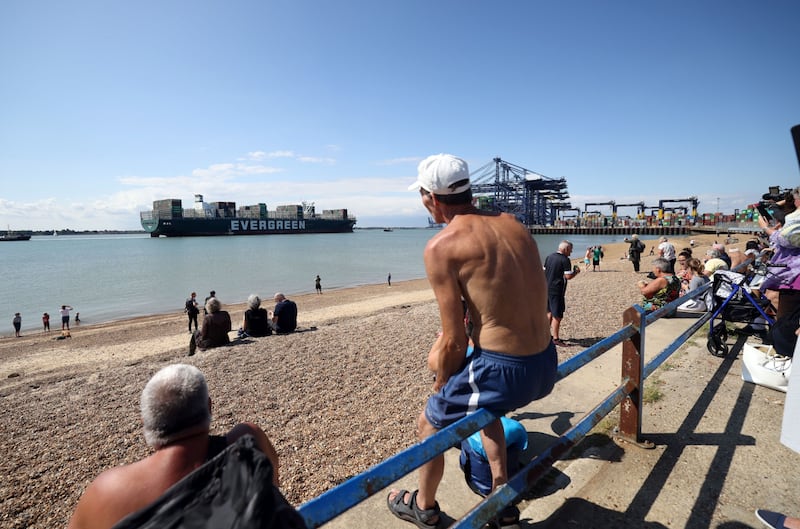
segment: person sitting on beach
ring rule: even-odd
[[[260,307],[261,301],[259,296],[255,294],[251,294],[248,298],[247,303],[248,309],[244,312],[243,322],[239,332],[240,337],[248,336],[259,337],[268,336],[272,334],[272,330],[267,311]]]
[[[648,312],[654,311],[677,299],[680,293],[680,280],[671,271],[670,262],[664,258],[660,257],[655,259],[652,264],[653,268],[654,279],[650,281],[640,280],[637,285],[644,298],[640,305]]]
[[[727,265],[729,270],[731,269],[732,261],[730,257],[726,251],[726,249],[724,245],[720,243],[714,243],[711,248],[719,252],[719,258],[723,260]]]
[[[274,297],[276,304],[272,316],[272,324],[274,331],[278,334],[287,334],[295,331],[297,326],[297,307],[295,303],[285,297],[283,293],[277,292]]]
[[[682,251],[677,255],[675,275],[681,280],[681,295],[687,291],[690,277],[690,272],[688,267],[688,263],[691,258],[691,253],[684,251]]]
[[[687,286],[684,293],[689,293],[701,287],[706,283],[710,281],[708,277],[704,274],[704,265],[699,259],[695,258],[688,259],[685,278],[687,281]],[[690,311],[700,311],[704,312],[708,309],[704,297],[699,297],[687,301],[680,305],[678,309]]]
[[[218,347],[230,343],[228,333],[232,328],[229,312],[221,310],[221,304],[216,297],[210,297],[206,303],[205,308],[207,313],[203,320],[203,323],[200,331],[193,333],[190,340],[190,347],[189,356],[193,355],[197,347],[203,350],[210,348]]]
[[[141,417],[145,441],[154,451],[151,455],[136,462],[104,471],[85,489],[69,522],[68,529],[106,529],[116,525],[119,521],[153,503],[172,486],[197,469],[244,435],[252,436],[258,449],[265,455],[273,469],[272,484],[278,486],[279,469],[277,453],[264,431],[253,423],[245,422],[235,425],[226,435],[210,435],[211,402],[205,377],[199,369],[191,365],[175,364],[162,368],[147,382],[141,395]]]
[[[704,268],[704,274],[709,277],[713,275],[718,270],[729,270],[729,267],[724,260],[720,258],[720,252],[716,249],[707,250],[707,257]]]

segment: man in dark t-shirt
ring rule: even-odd
[[[544,266],[548,289],[548,316],[550,320],[551,334],[555,345],[560,346],[567,345],[560,338],[559,334],[561,321],[565,311],[565,294],[567,286],[567,282],[579,273],[579,267],[573,267],[569,257],[572,251],[573,246],[571,242],[565,240],[559,244],[558,251],[549,255],[545,260]]]
[[[273,327],[276,333],[281,334],[294,332],[297,326],[297,306],[293,301],[289,300],[281,293],[276,293],[274,297],[276,304],[272,317]]]

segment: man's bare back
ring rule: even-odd
[[[466,300],[474,325],[472,339],[476,346],[510,355],[526,356],[542,352],[551,341],[546,306],[547,288],[537,245],[525,228],[511,215],[475,211],[457,215],[426,247],[424,254],[427,273],[439,304],[444,336],[453,337],[463,336],[463,321],[460,317],[461,296]],[[466,338],[456,346],[461,352],[460,358],[451,358],[443,369],[452,372],[460,366],[466,346]]]

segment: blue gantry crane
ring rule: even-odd
[[[505,212],[513,214],[526,226],[544,226],[554,224],[559,215],[559,211],[573,209],[570,203],[565,178],[554,179],[512,163],[505,161],[498,157],[475,171],[471,175],[473,195],[477,198],[478,207],[488,210]]]

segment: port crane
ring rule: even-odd
[[[611,206],[612,210],[612,214],[613,213],[615,206],[615,202],[613,201],[609,201],[607,202],[585,203],[584,208],[584,212],[587,214],[591,213],[589,210],[589,206]]]
[[[613,208],[613,216],[616,222],[618,209],[624,207],[637,207],[636,213],[636,217],[640,218],[644,215],[645,207],[645,202],[637,202],[639,203],[620,204],[616,204]]]
[[[663,219],[665,208],[665,204],[689,204],[692,210],[691,217],[696,218],[697,216],[697,210],[699,203],[697,196],[692,196],[682,199],[669,199],[659,200],[658,213],[658,219]],[[672,211],[679,209],[683,209],[686,213],[688,205],[681,208],[673,208],[671,209],[667,208],[667,210]]]
[[[614,201],[610,201],[606,202],[598,202],[594,203],[590,202],[584,204],[584,214],[587,216],[596,213],[598,217],[603,215],[600,211],[589,211],[589,206],[610,206],[612,213],[612,227],[616,216],[616,205]],[[603,225],[606,226],[608,221],[604,216],[603,219]]]
[[[570,208],[566,178],[555,179],[547,177],[536,172],[503,160],[498,157],[475,171],[471,175],[473,195],[479,198],[486,197],[486,202],[493,211],[501,211],[513,214],[527,226],[554,224],[559,210]]]

